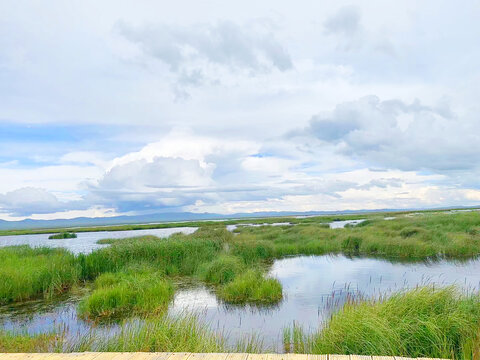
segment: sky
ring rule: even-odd
[[[263,211],[313,211],[421,208],[480,205],[480,66],[480,1],[393,1],[379,0],[357,1],[184,1],[71,1],[1,0],[0,5],[0,219],[7,220],[114,216],[175,212],[209,212],[226,214]]]

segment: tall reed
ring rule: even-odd
[[[14,246],[8,247],[0,248],[0,304],[4,304],[16,301],[22,301],[41,296],[49,297],[55,294],[61,293],[65,291],[79,280],[80,273],[80,269],[75,260],[74,255],[62,249],[38,248],[33,249],[27,246]]]

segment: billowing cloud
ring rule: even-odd
[[[367,163],[388,168],[419,171],[430,170],[435,172],[471,170],[478,167],[477,157],[480,152],[480,124],[474,119],[459,119],[446,106],[431,107],[423,105],[417,100],[409,104],[399,100],[381,100],[375,96],[367,96],[356,101],[338,104],[332,112],[313,116],[308,126],[303,131],[291,133],[295,136],[301,135],[313,137],[325,144],[334,145],[337,152],[363,160]]]
[[[33,214],[41,214],[64,211],[83,207],[76,202],[62,202],[58,200],[56,196],[44,189],[31,187],[26,187],[11,191],[0,195],[0,211],[15,216],[27,216]]]
[[[269,71],[273,68],[284,71],[292,68],[292,61],[287,51],[278,41],[269,30],[264,23],[255,23],[242,26],[230,21],[223,21],[213,25],[197,25],[189,27],[171,26],[163,24],[141,28],[135,28],[123,22],[117,23],[117,29],[125,38],[140,45],[145,53],[165,63],[175,72],[181,72],[190,63],[205,61],[212,64],[225,66],[235,69],[257,72]],[[198,74],[193,73],[193,82],[197,82]]]
[[[352,36],[361,30],[361,26],[360,21],[361,17],[359,8],[354,6],[347,6],[341,8],[334,14],[325,20],[324,24],[325,30],[327,34],[342,34],[348,36]]]
[[[213,83],[222,81],[219,71],[238,71],[248,76],[270,72],[274,70],[285,71],[293,67],[292,61],[287,50],[274,36],[268,23],[258,21],[243,25],[230,21],[221,21],[214,24],[199,24],[187,27],[161,24],[139,27],[135,27],[121,21],[116,24],[116,30],[126,39],[133,43],[137,44],[146,56],[164,63],[172,73],[176,74],[175,90],[180,97],[189,96],[185,89],[190,86],[194,87],[207,83]]]

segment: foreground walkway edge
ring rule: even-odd
[[[0,360],[51,360],[64,359],[87,360],[407,360],[412,358],[385,356],[344,355],[322,355],[300,354],[258,354],[236,353],[158,353],[136,352],[127,352],[123,353],[115,352],[84,352],[82,353],[0,353]],[[417,359],[430,360],[433,358],[418,358]]]

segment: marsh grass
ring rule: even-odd
[[[59,331],[45,334],[29,335],[23,332],[9,332],[0,330],[0,352],[83,352],[87,351],[98,352],[233,352],[263,352],[267,350],[264,345],[261,337],[254,334],[247,336],[236,343],[228,346],[227,337],[222,333],[213,331],[197,314],[185,313],[174,317],[170,316],[159,316],[146,319],[138,318],[126,320],[121,323],[119,331],[108,335],[99,327],[93,327],[86,333],[80,333],[74,336],[66,336],[65,332]]]
[[[128,271],[115,273],[105,273],[101,275],[95,280],[94,287],[94,291],[80,302],[78,309],[81,317],[88,318],[95,321],[118,319],[127,316],[131,317],[137,315],[154,316],[166,311],[168,304],[173,297],[174,289],[172,282],[164,278],[163,274],[150,270],[144,270],[132,271],[132,268]]]
[[[218,352],[223,351],[226,347],[225,342],[222,336],[211,331],[208,326],[202,325],[197,316],[193,315],[184,315],[173,318],[169,316],[162,317],[140,321],[128,321],[124,323],[120,332],[114,336],[105,341],[97,342],[94,346],[95,351],[110,352],[128,352],[132,351],[153,352]]]
[[[49,236],[48,239],[64,239],[77,238],[77,236],[75,233],[71,232],[60,232],[62,233],[54,234]]]
[[[208,283],[218,285],[225,284],[233,280],[240,274],[245,270],[245,264],[241,258],[233,256],[225,255],[221,255],[216,259],[211,262],[205,264],[200,267],[198,273],[199,278],[203,280]]]
[[[294,352],[329,353],[373,355],[442,358],[471,359],[475,350],[480,347],[480,295],[461,293],[453,287],[435,289],[431,287],[425,287],[395,294],[388,299],[353,302],[345,304],[343,308],[332,316],[323,329],[312,335],[306,335],[298,326],[284,331],[284,346]]]
[[[251,269],[238,276],[231,282],[222,287],[218,292],[218,296],[225,301],[229,303],[240,304],[250,303],[265,304],[271,304],[279,302],[283,297],[281,284],[277,279],[267,278],[265,276],[261,271]]]
[[[401,259],[458,258],[472,257],[480,255],[480,215],[478,211],[449,214],[423,212],[421,216],[398,216],[392,220],[386,221],[373,215],[366,221],[355,226],[342,229],[326,229],[322,218],[310,218],[306,221],[296,221],[296,225],[286,228],[269,226],[257,227],[241,227],[232,246],[234,254],[242,257],[247,264],[292,255],[318,255],[340,253]]]
[[[223,248],[223,243],[233,235],[223,228],[207,228],[196,232],[189,236],[181,234],[175,234],[166,239],[160,239],[154,236],[146,236],[134,238],[110,240],[111,246],[98,250],[87,255],[79,255],[78,260],[82,269],[82,278],[92,280],[102,273],[118,271],[131,263],[142,262],[147,262],[155,266],[157,270],[168,276],[192,276],[201,264],[212,261]]]
[[[9,332],[0,330],[0,353],[27,353],[36,352],[34,353],[52,352],[60,350],[62,346],[62,336],[53,332],[44,334],[32,335],[25,332]]]
[[[33,249],[27,246],[17,246],[0,248],[0,304],[5,304],[17,301],[25,301],[40,296],[49,297],[66,291],[79,280],[80,269],[76,263],[74,255],[62,249],[40,248]]]

